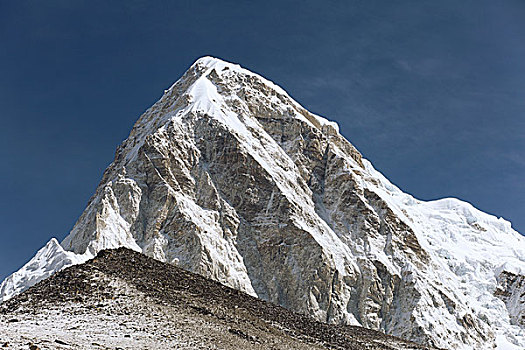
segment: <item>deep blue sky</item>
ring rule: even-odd
[[[455,195],[483,210],[510,220],[518,231],[525,232],[525,1],[234,1],[156,1],[8,1],[0,0],[0,280],[21,266],[52,236],[63,239],[84,209],[117,147],[127,136],[135,120],[200,56],[211,55],[238,63],[278,83],[307,108],[339,123],[343,134],[392,181],[406,191],[423,200]]]

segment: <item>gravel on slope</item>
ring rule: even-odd
[[[0,305],[0,348],[7,343],[7,348],[28,348],[36,346],[42,349],[266,349],[430,349],[426,347],[361,327],[330,325],[253,297],[201,276],[155,260],[127,248],[101,251],[98,256],[84,264],[70,267],[39,283],[23,293]]]

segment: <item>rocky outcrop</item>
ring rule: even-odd
[[[495,291],[495,295],[503,301],[508,309],[511,323],[518,326],[523,327],[525,326],[525,276],[523,275],[503,270],[499,275],[497,279],[498,285]]]
[[[452,199],[424,203],[400,191],[372,167],[350,143],[339,134],[337,125],[307,111],[277,86],[257,75],[232,64],[208,57],[198,60],[136,123],[128,138],[119,148],[89,204],[69,235],[60,245],[85,260],[103,249],[124,246],[214,279],[239,290],[327,322],[360,325],[442,348],[480,349],[495,346],[497,337],[510,335],[510,342],[525,344],[521,327],[511,323],[505,303],[494,294],[496,283],[495,274],[503,258],[514,266],[524,266],[525,240],[504,221],[478,211],[468,204]],[[13,295],[9,287],[3,297]]]

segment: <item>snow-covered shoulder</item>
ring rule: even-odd
[[[56,239],[52,238],[44,247],[39,250],[33,258],[20,269],[5,279],[0,286],[0,303],[22,292],[42,280],[63,269],[72,265],[83,263],[93,256],[85,255],[79,255],[72,252],[65,251]]]
[[[525,238],[513,229],[510,223],[502,218],[483,212],[469,203],[456,198],[445,198],[429,201],[419,200],[403,192],[373,167],[369,161],[362,159],[366,170],[362,180],[365,186],[376,193],[388,203],[392,210],[412,228],[422,246],[432,257],[434,272],[427,271],[427,277],[439,283],[457,305],[461,305],[465,300],[469,300],[469,306],[474,312],[487,320],[492,326],[497,339],[497,349],[519,349],[512,343],[521,344],[525,343],[525,332],[510,321],[508,307],[493,293],[498,287],[498,278],[503,271],[516,275],[525,275]]]

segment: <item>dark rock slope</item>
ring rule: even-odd
[[[279,349],[431,349],[361,327],[329,325],[253,297],[172,265],[160,262],[141,254],[125,248],[101,251],[97,257],[84,264],[70,267],[39,283],[23,293],[0,305],[0,345],[9,348],[74,349]]]

